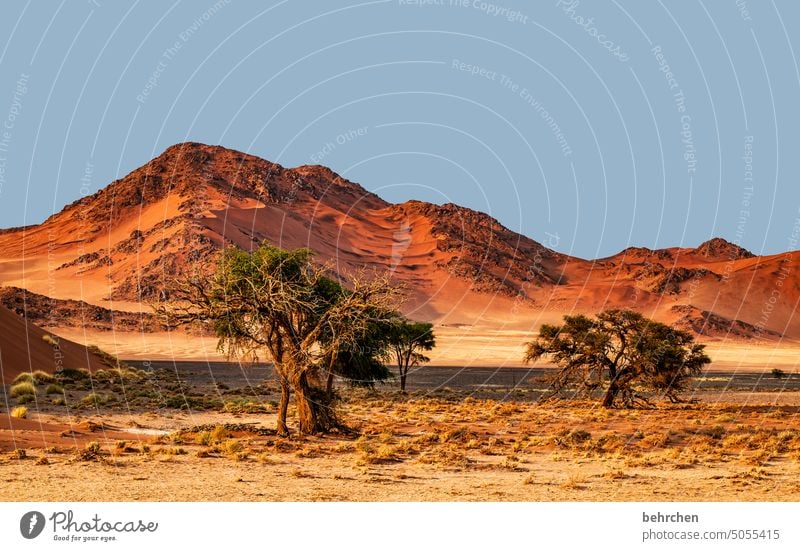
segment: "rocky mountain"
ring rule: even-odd
[[[364,267],[388,271],[411,292],[406,307],[409,315],[451,326],[533,329],[539,323],[557,321],[564,313],[593,312],[612,307],[634,308],[656,318],[675,323],[711,338],[763,339],[800,338],[800,320],[793,313],[800,297],[800,278],[793,272],[797,253],[760,257],[722,239],[713,239],[693,248],[648,249],[631,247],[609,258],[586,260],[564,255],[510,230],[486,214],[452,204],[438,205],[416,201],[392,204],[321,165],[287,168],[254,156],[216,146],[185,142],[171,147],[150,162],[94,194],[69,205],[40,225],[0,230],[0,286],[17,286],[52,299],[76,301],[99,308],[91,314],[107,326],[126,331],[143,320],[112,312],[149,312],[148,302],[165,293],[169,279],[192,270],[212,268],[216,253],[227,244],[249,249],[264,241],[286,248],[308,247],[315,251],[319,262],[328,262],[345,282],[351,272]],[[59,312],[75,311],[76,304],[61,304]],[[5,291],[6,305],[10,296],[19,291]]]

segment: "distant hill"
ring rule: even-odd
[[[321,165],[286,168],[258,157],[216,146],[185,142],[171,147],[147,164],[92,195],[70,204],[40,225],[0,230],[0,285],[21,287],[55,299],[82,301],[111,311],[150,312],[146,303],[163,294],[168,279],[195,269],[212,269],[216,252],[226,243],[249,249],[264,241],[287,248],[310,247],[346,281],[349,274],[362,267],[388,271],[411,292],[405,308],[412,317],[454,326],[534,329],[539,323],[557,321],[564,313],[592,313],[608,308],[632,308],[663,321],[679,324],[709,338],[761,339],[800,338],[800,317],[793,316],[800,297],[800,276],[789,268],[798,262],[798,252],[760,257],[717,237],[694,248],[645,249],[632,247],[606,259],[586,260],[564,255],[510,230],[486,214],[452,204],[438,205],[417,201],[392,204]]]

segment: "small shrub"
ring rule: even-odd
[[[34,380],[35,380],[35,384],[46,384],[55,382],[56,380],[54,376],[42,370],[35,370],[32,375]]]
[[[577,444],[583,443],[592,439],[591,435],[588,431],[581,429],[575,429],[568,434],[569,439],[573,442]]]
[[[523,484],[527,485],[531,485],[535,484],[535,477],[532,473],[523,480]]]
[[[210,431],[202,431],[196,434],[195,440],[196,444],[205,446],[209,446],[212,444],[211,433]]]
[[[12,418],[22,419],[26,418],[28,413],[28,408],[24,406],[18,406],[12,410],[10,414]]]
[[[55,373],[56,379],[61,380],[70,380],[77,381],[82,380],[88,378],[90,375],[90,371],[84,368],[79,369],[67,368],[63,368]]]
[[[779,368],[773,368],[771,371],[772,376],[777,379],[782,379],[786,377],[787,375],[785,371]]]
[[[11,385],[14,385],[25,382],[32,384],[35,384],[35,380],[33,374],[29,372],[22,372],[14,378]]]
[[[97,459],[100,454],[101,450],[101,446],[97,441],[93,441],[86,444],[85,449],[78,452],[77,456],[78,460],[83,461],[93,461]]]
[[[33,394],[23,394],[17,398],[17,403],[20,404],[26,404],[31,402],[34,401],[35,397]]]
[[[81,404],[87,407],[95,407],[106,404],[116,401],[116,398],[112,396],[99,394],[95,392],[91,392],[93,393],[88,394],[81,399]]]
[[[146,378],[147,374],[145,371],[130,367],[123,367],[112,369],[106,371],[111,378],[125,382],[139,381]]]
[[[186,455],[188,452],[184,448],[180,447],[176,447],[169,447],[163,448],[159,451],[166,455]]]
[[[706,431],[709,436],[714,439],[717,440],[721,439],[727,432],[727,429],[723,426],[717,425],[712,427]]]
[[[66,404],[65,400],[63,396],[58,396],[54,398],[53,398],[51,404],[58,406],[62,406]]]
[[[239,398],[234,400],[226,401],[223,405],[222,411],[226,413],[240,414],[243,413],[264,413],[269,411],[269,408],[264,404],[259,403],[243,398]]]
[[[581,490],[585,488],[586,479],[579,475],[572,475],[565,480],[560,486],[565,489],[576,490]]]
[[[45,389],[45,394],[49,395],[54,394],[63,394],[64,390],[63,387],[55,383],[50,383]]]
[[[628,476],[623,470],[617,469],[616,470],[612,469],[613,470],[606,471],[602,476],[607,479],[614,480],[619,480],[628,478]]]
[[[219,443],[228,438],[229,434],[228,430],[222,425],[217,425],[219,426],[214,427],[210,433],[210,441],[213,443]]]
[[[89,352],[99,357],[100,360],[106,365],[111,368],[130,368],[126,363],[121,361],[115,356],[111,354],[106,352],[95,345],[91,345],[87,347]]]
[[[29,395],[33,396],[36,394],[36,390],[34,384],[28,381],[23,381],[15,384],[11,387],[10,392],[11,397],[18,398],[24,395]]]
[[[234,456],[235,455],[243,450],[243,446],[239,440],[233,439],[229,439],[222,444],[221,448],[224,454]]]
[[[54,337],[48,334],[46,334],[42,336],[42,340],[48,344],[55,347],[59,346],[59,341],[57,337]]]

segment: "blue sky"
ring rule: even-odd
[[[419,199],[440,203],[453,202],[492,214],[508,227],[570,254],[588,258],[606,256],[629,246],[692,246],[719,235],[761,254],[797,248],[791,237],[800,210],[800,134],[798,49],[800,8],[797,2],[576,1],[440,0],[436,2],[296,0],[257,3],[238,0],[97,2],[5,2],[0,9],[0,227],[38,223],[67,204],[127,174],[176,142],[192,140],[243,150],[288,166],[322,163],[391,201]]]

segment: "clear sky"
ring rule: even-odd
[[[627,246],[692,246],[718,235],[760,254],[800,248],[791,240],[800,209],[800,70],[800,3],[793,1],[603,1],[441,0],[417,1],[298,0],[258,2],[238,0],[40,1],[18,1],[0,6],[0,227],[38,223],[66,204],[127,174],[177,141],[200,141],[246,151],[288,166],[322,163],[393,202],[417,198],[438,203],[452,202],[490,213],[510,228],[570,254],[588,258],[607,256]]]

